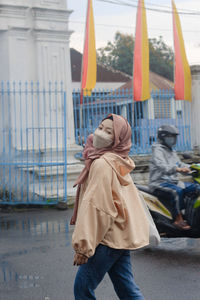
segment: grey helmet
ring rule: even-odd
[[[173,125],[163,125],[159,127],[157,132],[157,136],[160,140],[164,140],[162,139],[167,136],[172,135],[176,136],[179,135],[179,131],[178,131],[177,127],[176,127]]]

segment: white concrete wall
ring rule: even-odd
[[[67,0],[38,0],[31,0],[30,3],[31,6],[44,7],[44,8],[59,9],[67,9]],[[27,1],[22,1],[24,2],[28,1],[26,0]]]
[[[193,148],[196,147],[200,150],[200,66],[198,65],[191,67],[192,81],[192,94],[191,113],[191,132],[192,144]]]
[[[30,1],[24,0],[0,0],[0,7],[1,12],[0,17],[0,81],[14,81],[19,82],[32,81],[34,82],[39,81],[41,90],[44,88],[48,90],[49,85],[49,81],[56,82],[63,82],[63,89],[67,95],[67,127],[68,131],[67,138],[69,145],[75,143],[74,134],[73,106],[72,99],[71,73],[70,54],[70,49],[69,44],[71,32],[68,28],[68,22],[71,12],[67,8],[67,0],[34,0]],[[15,123],[19,126],[20,120],[19,104],[15,109],[11,100],[11,120],[9,121],[10,126]],[[59,120],[57,126],[61,125],[60,123],[63,119],[63,103],[58,95],[56,99],[52,93],[52,103],[57,101],[57,109],[60,114],[57,118]],[[54,106],[51,111],[46,113],[46,125],[49,122],[50,114],[54,115],[51,119],[55,128],[55,120]],[[13,139],[13,146],[19,149],[19,140],[17,137],[17,146]],[[38,119],[44,120],[44,113],[41,108],[41,115]],[[63,148],[63,142],[59,136],[59,147]],[[52,146],[52,141],[45,141],[47,147]],[[57,146],[55,141],[56,137],[53,137],[53,146]],[[28,120],[32,109],[29,105]],[[15,114],[19,118],[17,121],[13,119]],[[43,139],[41,139],[40,146],[44,145]],[[28,125],[21,121],[23,127]],[[37,140],[34,145],[37,149]],[[18,111],[14,114],[14,109]],[[37,106],[37,100],[34,105]],[[30,148],[34,146],[30,144]]]
[[[5,58],[1,60],[0,76],[1,80],[7,80],[9,77],[9,60],[7,54],[9,48],[8,44],[9,42],[8,37],[4,31],[1,31],[0,34],[0,42],[1,40],[0,47],[0,57],[1,57]]]
[[[66,10],[67,5],[65,0],[48,0],[32,1],[22,0],[17,2],[17,6],[15,0],[2,0],[0,3],[1,14],[0,15],[0,43],[1,53],[0,62],[9,62],[5,67],[0,69],[0,80],[4,79],[9,80],[19,80],[23,81],[28,80],[38,80],[44,84],[50,80],[67,82],[66,70],[70,70],[69,66],[67,65],[68,61],[66,57],[69,51],[69,40],[72,32],[68,30],[68,22],[71,11]],[[9,75],[7,71],[9,65]],[[71,80],[71,70],[69,79]],[[7,73],[7,79],[5,76]]]

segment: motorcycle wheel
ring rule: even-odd
[[[197,198],[198,197],[194,194],[195,195],[189,195],[185,197],[185,218],[190,226],[194,229],[196,229],[200,230],[200,207],[194,208],[195,203]]]

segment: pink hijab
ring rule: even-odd
[[[108,118],[113,118],[114,139],[114,143],[111,147],[98,149],[94,148],[93,143],[93,134],[89,135],[83,152],[83,157],[85,160],[85,166],[76,181],[74,187],[78,185],[75,204],[74,206],[74,210],[72,218],[70,224],[73,225],[75,224],[77,215],[80,190],[81,183],[82,185],[88,176],[91,164],[96,159],[97,159],[105,153],[110,152],[114,153],[124,158],[128,156],[131,146],[131,128],[127,120],[121,116],[114,114],[109,114],[104,120]]]

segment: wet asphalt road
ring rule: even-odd
[[[69,220],[72,212],[71,209],[64,211],[59,211],[55,209],[31,209],[27,211],[6,213],[0,212],[0,300],[73,300],[73,283],[77,267],[73,267],[73,251],[71,245],[71,236],[73,227],[69,226]],[[144,295],[146,300],[200,300],[200,239],[162,239],[161,243],[158,247],[149,249],[141,250],[132,253],[132,259],[135,277],[136,281],[140,287]],[[97,300],[109,300],[118,299],[115,294],[111,283],[108,277],[106,276],[96,291]]]

